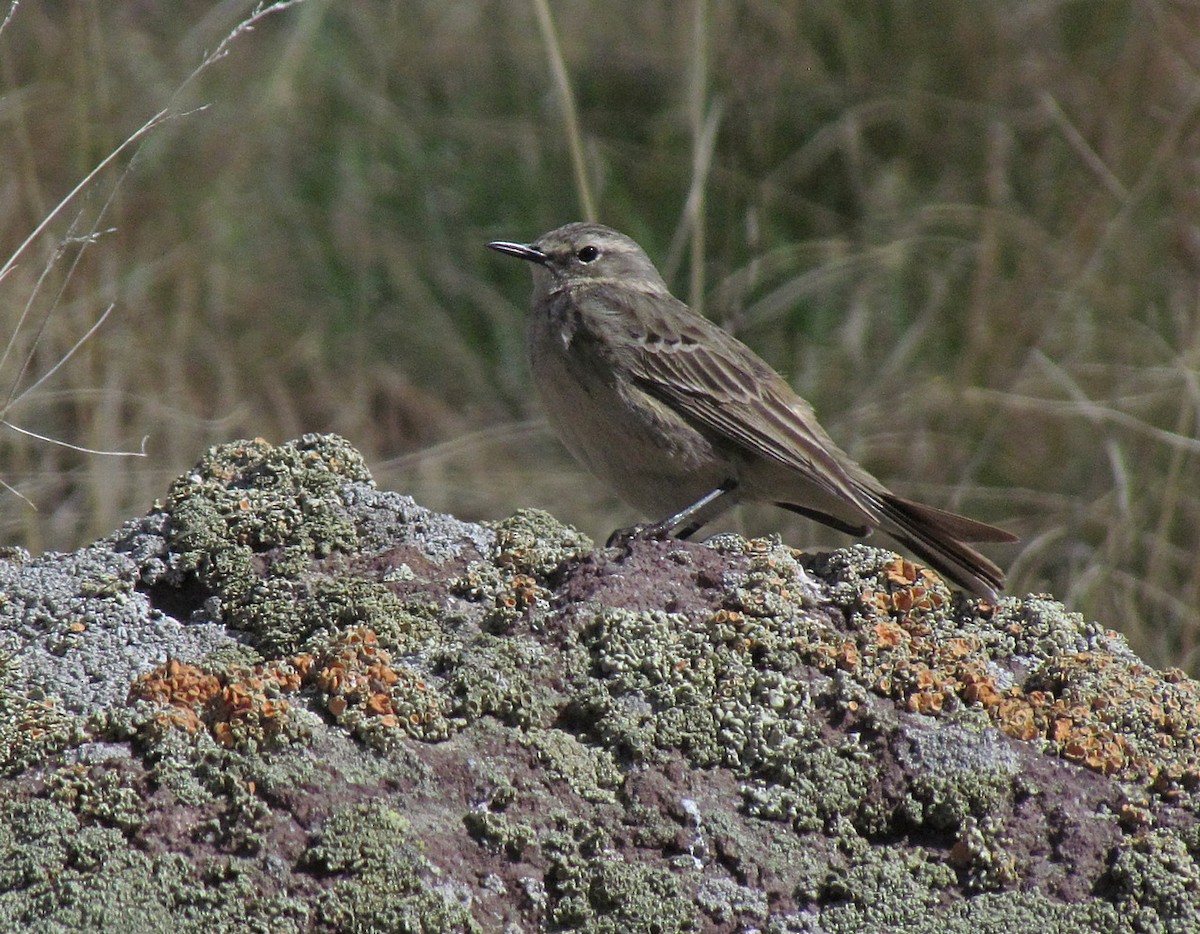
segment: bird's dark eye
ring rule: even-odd
[[[600,252],[598,248],[592,245],[588,245],[579,249],[576,255],[579,261],[583,263],[591,263],[598,257]]]

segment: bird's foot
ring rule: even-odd
[[[633,542],[647,540],[664,540],[670,537],[671,531],[669,526],[661,522],[650,524],[640,524],[613,531],[606,541],[606,547],[629,549]]]

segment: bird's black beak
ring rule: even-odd
[[[545,264],[548,258],[546,254],[529,245],[505,241],[493,241],[486,244],[487,247],[502,253],[540,264]]]

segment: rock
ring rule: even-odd
[[[863,547],[806,556],[774,540],[642,541],[607,551],[545,514],[527,510],[497,524],[467,524],[375,488],[359,454],[336,436],[307,436],[293,443],[242,442],[213,449],[150,513],[76,553],[0,558],[0,929],[116,931],[929,931],[1186,931],[1200,927],[1200,833],[1196,823],[1200,697],[1196,681],[1142,665],[1120,637],[1035,594],[990,605],[952,593],[933,573],[885,551]]]

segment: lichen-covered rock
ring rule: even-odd
[[[288,445],[249,441],[216,448],[171,486],[163,506],[75,554],[0,557],[0,930],[543,931],[1185,931],[1200,928],[1200,690],[1190,678],[1144,667],[1118,636],[1040,595],[988,604],[951,593],[933,573],[878,548],[803,555],[775,541],[719,536],[706,544],[645,540],[607,551],[537,510],[481,527],[429,512],[402,495],[376,490],[358,453],[338,437],[308,436]]]

